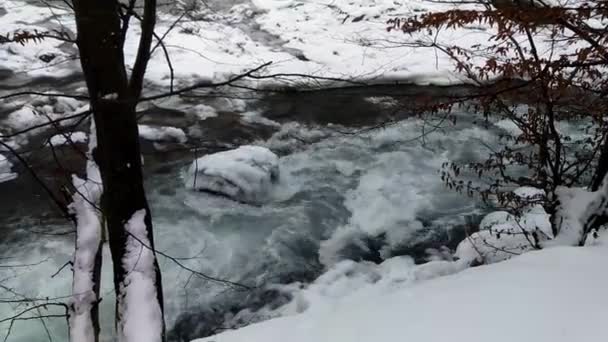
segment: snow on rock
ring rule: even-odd
[[[0,183],[12,180],[16,178],[17,174],[12,172],[12,165],[10,161],[6,159],[5,155],[0,154]]]
[[[85,112],[89,109],[88,105],[80,101],[69,98],[58,98],[38,97],[25,104],[19,103],[12,107],[13,109],[8,115],[0,120],[0,131],[6,131],[13,134],[22,131],[27,131],[4,141],[14,147],[18,147],[26,143],[29,137],[40,133],[41,130],[56,129],[51,125],[47,125],[51,120],[64,119],[69,115],[81,114]],[[56,124],[62,126],[69,125],[80,118],[77,117],[71,120],[64,120]],[[41,126],[35,129],[29,129],[39,125]]]
[[[520,218],[505,211],[498,211],[486,215],[480,224],[480,231],[472,234],[459,244],[456,251],[457,257],[470,263],[476,262],[489,263],[495,263],[535,249],[536,245],[547,241],[552,235],[548,214],[536,208],[525,213]]]
[[[49,118],[47,118],[36,111],[34,107],[27,105],[9,114],[7,118],[4,122],[5,125],[15,130],[19,131],[34,125],[47,122]]]
[[[161,127],[157,126],[152,126],[140,124],[138,127],[140,137],[141,137],[147,140],[158,142],[176,142],[183,143],[187,142],[187,137],[185,133],[182,129],[174,127],[164,126]]]
[[[52,146],[57,146],[64,145],[70,143],[85,143],[88,139],[86,133],[78,131],[79,132],[75,132],[63,134],[59,134],[52,136],[49,140],[49,144]]]
[[[430,279],[416,276],[417,270],[428,265],[416,266],[402,259],[395,260],[394,267],[386,265],[392,258],[376,268],[358,264],[340,264],[341,272],[331,270],[293,299],[292,306],[301,305],[285,316],[206,338],[195,342],[248,342],[252,341],[281,342],[288,336],[290,342],[360,342],[369,341],[380,342],[411,341],[442,342],[447,340],[474,342],[510,342],[514,341],[567,342],[575,341],[596,342],[605,341],[608,334],[602,324],[608,315],[608,297],[604,295],[608,282],[608,273],[599,271],[608,256],[608,248],[604,245],[589,247],[559,247],[530,253],[501,263],[468,269],[454,274],[458,267],[449,270],[449,262],[433,263]]]
[[[245,145],[236,149],[207,155],[194,161],[189,169],[185,178],[186,186],[193,189],[224,195],[232,199],[248,203],[258,203],[267,199],[270,194],[273,185],[279,178],[278,156],[268,149],[260,146]]]
[[[90,108],[87,103],[71,98],[57,98],[41,96],[32,98],[30,102],[21,106],[20,108],[10,113],[2,123],[14,130],[20,130],[28,128],[37,124],[45,123],[49,121],[61,118],[63,116],[83,113]],[[66,123],[59,123],[60,125]]]
[[[496,211],[485,216],[480,223],[479,232],[474,233],[460,243],[456,252],[457,257],[469,263],[475,262],[492,263],[501,261],[534,249],[537,245],[541,245],[553,237],[550,221],[550,216],[537,201],[544,196],[544,191],[529,187],[522,187],[514,190],[514,193],[522,199],[530,202],[521,209],[521,214],[517,216],[505,211]]]
[[[155,257],[153,252],[150,248],[145,221],[146,210],[142,209],[134,213],[130,220],[126,223],[125,228],[128,234],[126,249],[122,262],[124,270],[129,270],[120,286],[121,298],[118,305],[118,313],[121,317],[119,329],[119,342],[161,342],[164,322],[156,290]]]
[[[88,104],[85,102],[77,100],[72,98],[66,97],[59,97],[55,98],[55,102],[53,108],[56,113],[71,113],[81,109],[86,106],[88,110]]]
[[[200,104],[193,107],[192,110],[197,117],[201,120],[204,120],[208,118],[215,117],[218,115],[216,109],[210,106],[202,104]]]
[[[521,187],[514,190],[513,193],[517,195],[519,197],[523,199],[531,201],[539,199],[541,199],[545,196],[545,192],[542,190],[537,188],[526,186],[525,187]]]

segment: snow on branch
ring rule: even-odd
[[[588,234],[596,227],[599,218],[606,215],[608,208],[608,177],[605,177],[600,188],[596,191],[589,191],[583,188],[577,188],[559,187],[556,192],[558,203],[555,219],[559,230],[556,238],[553,243],[560,245],[584,245]]]
[[[98,208],[103,189],[98,167],[92,159],[91,152],[96,146],[95,129],[92,124],[89,142],[89,159],[87,163],[87,179],[82,179],[73,175],[73,184],[76,191],[73,197],[73,202],[69,207],[70,212],[76,217],[76,245],[73,263],[73,278],[72,291],[73,295],[69,307],[69,328],[70,342],[97,342],[98,329],[97,314],[97,305],[99,301],[99,288],[101,265],[101,236],[102,232],[101,213]]]

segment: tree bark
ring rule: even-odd
[[[591,187],[591,191],[598,191],[603,182],[605,177],[608,172],[608,134],[604,139],[603,145],[598,160],[598,164],[595,171],[594,177],[592,181]]]
[[[122,300],[121,290],[125,277],[131,270],[125,269],[123,262],[128,236],[125,225],[138,210],[146,209],[145,221],[149,245],[145,247],[154,249],[153,230],[150,212],[143,184],[142,166],[136,112],[136,103],[141,91],[143,77],[149,56],[149,39],[142,37],[143,46],[138,54],[137,68],[136,85],[130,86],[124,63],[124,54],[122,50],[121,20],[118,9],[119,3],[114,0],[74,0],[74,6],[78,34],[77,41],[83,70],[91,101],[91,108],[95,122],[97,138],[97,147],[93,155],[99,167],[103,185],[101,205],[108,230],[108,239],[113,261],[114,284],[117,300],[117,327],[122,325],[119,309]],[[155,283],[158,303],[162,314],[163,304],[161,276],[156,257],[154,263]],[[165,329],[163,321],[161,340],[165,341]],[[147,15],[154,17],[155,13],[147,9]],[[151,21],[152,31],[155,21]],[[151,8],[155,10],[154,1]]]

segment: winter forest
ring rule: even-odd
[[[385,342],[408,341],[431,342],[593,342],[608,341],[608,271],[601,264],[608,256],[608,1],[599,0],[0,0],[0,342]]]

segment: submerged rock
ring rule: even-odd
[[[186,178],[186,186],[192,189],[222,195],[240,202],[257,204],[267,199],[274,184],[278,181],[279,175],[278,156],[265,147],[246,145],[236,149],[207,155],[194,161],[188,171]]]

